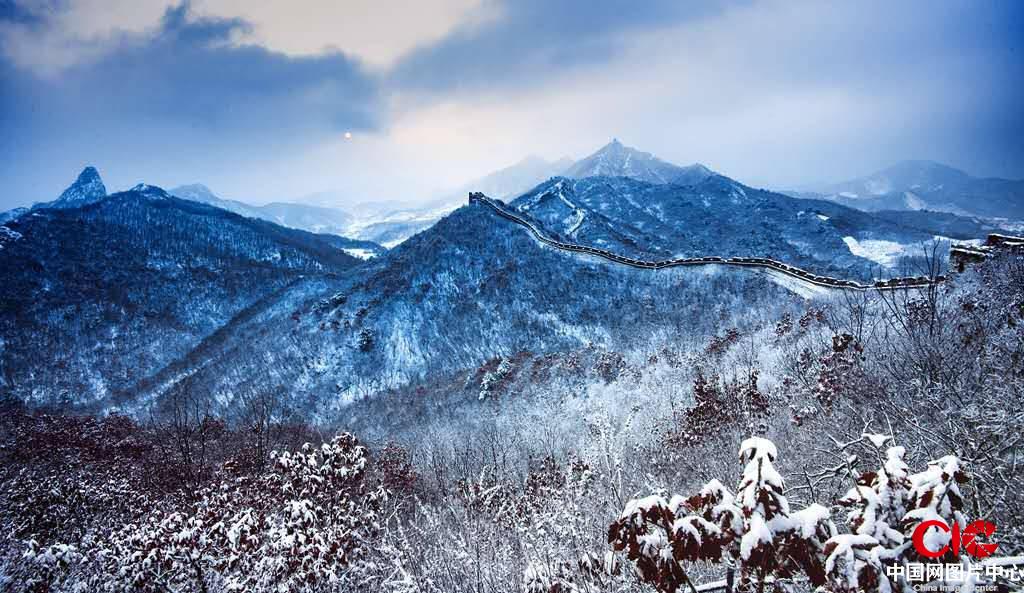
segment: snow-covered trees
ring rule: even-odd
[[[94,528],[74,544],[28,542],[23,571],[27,578],[45,587],[70,577],[96,591],[199,591],[222,590],[295,592],[317,590],[331,583],[365,587],[381,576],[373,569],[380,538],[388,522],[389,494],[372,470],[369,453],[352,435],[342,434],[317,447],[307,443],[299,451],[274,453],[271,468],[262,474],[218,478],[194,494],[192,503],[176,504],[174,498],[157,501],[149,508],[139,508],[139,515],[101,532]]]
[[[739,447],[743,471],[735,496],[716,479],[706,484],[697,495],[687,498],[656,494],[629,501],[609,530],[609,543],[634,563],[642,579],[665,593],[694,587],[686,566],[701,561],[726,564],[732,582],[733,568],[738,568],[737,591],[784,590],[798,578],[837,593],[913,591],[903,575],[909,562],[922,559],[910,544],[910,535],[925,521],[937,521],[945,525],[967,526],[959,484],[967,480],[955,456],[942,457],[917,474],[909,475],[902,446],[886,449],[884,465],[876,471],[864,472],[839,503],[849,508],[846,533],[839,533],[826,507],[814,503],[799,511],[792,510],[784,493],[784,481],[774,467],[777,451],[773,442],[753,436]],[[929,550],[943,550],[952,537],[948,529],[930,528],[923,537]],[[887,571],[887,567],[901,566],[901,571]]]
[[[616,550],[625,552],[628,559],[634,561],[644,580],[666,593],[673,593],[683,587],[693,585],[684,567],[683,562],[707,561],[735,563],[739,568],[738,586],[743,590],[762,590],[769,578],[787,579],[803,572],[816,586],[825,583],[822,555],[825,543],[836,531],[826,508],[816,505],[792,513],[783,491],[783,481],[773,464],[777,456],[775,445],[767,440],[755,437],[742,442],[739,458],[745,465],[736,495],[716,480],[705,485],[698,494],[688,499],[677,496],[667,499],[658,495],[630,501],[618,519],[609,529],[609,541]]]
[[[885,565],[894,563],[907,548],[902,527],[908,504],[911,483],[908,474],[908,469],[903,459],[905,452],[903,447],[891,447],[886,452],[886,461],[880,470],[862,473],[857,479],[856,484],[838,503],[850,509],[846,517],[851,532],[837,535],[826,543],[826,569],[835,590],[841,592],[874,591],[889,591],[890,586],[885,573]],[[884,443],[885,439],[877,439],[879,443]]]
[[[522,591],[533,593],[638,593],[694,587],[724,588],[731,574],[733,589],[856,591],[907,593],[906,569],[918,562],[950,562],[953,558],[922,559],[909,542],[916,527],[934,519],[962,530],[977,518],[998,524],[999,556],[1024,552],[1024,487],[1020,470],[1024,364],[1022,268],[1015,283],[985,280],[935,303],[935,322],[941,336],[955,336],[956,348],[921,350],[887,326],[879,303],[857,301],[858,310],[815,309],[780,320],[769,311],[758,328],[721,320],[717,338],[657,347],[636,357],[597,346],[585,350],[499,357],[473,371],[353,404],[336,420],[368,436],[366,448],[349,436],[323,441],[327,427],[305,425],[291,395],[238,398],[224,419],[213,418],[214,409],[171,397],[162,402],[167,414],[142,425],[119,415],[100,419],[0,409],[0,525],[11,537],[0,544],[0,590],[25,591],[300,591],[419,593]],[[963,372],[926,374],[916,357],[940,355]],[[926,534],[928,549],[942,550],[952,535],[934,526]],[[907,323],[933,324],[920,303],[908,303]]]
[[[375,342],[374,335],[372,330],[363,328],[360,332],[357,339],[357,348],[362,352],[369,352],[373,350]]]
[[[220,558],[237,559],[237,564],[224,571],[230,589],[272,589],[283,591],[314,590],[323,584],[345,579],[358,583],[364,578],[361,569],[374,553],[374,546],[386,520],[387,491],[367,481],[369,461],[368,452],[352,435],[343,434],[317,447],[308,444],[295,452],[283,452],[273,455],[273,472],[259,482],[259,491],[245,494],[261,498],[257,504],[227,509],[226,515],[215,515],[229,520],[222,526],[214,522],[214,536],[223,536]]]
[[[750,369],[745,373],[730,380],[723,380],[717,375],[706,377],[702,370],[698,369],[692,387],[694,405],[683,412],[678,422],[666,436],[666,443],[674,447],[687,447],[702,443],[711,435],[730,429],[740,428],[745,432],[757,432],[761,421],[770,413],[770,399],[758,387],[758,369]]]
[[[912,544],[911,536],[924,522],[937,521],[948,528],[931,527],[924,530],[922,540],[927,550],[941,550],[950,543],[952,536],[949,527],[955,525],[962,530],[967,524],[964,510],[964,501],[959,485],[967,481],[966,473],[961,469],[959,458],[951,455],[930,462],[925,470],[911,475],[904,460],[905,448],[894,445],[886,450],[884,463],[878,470],[864,472],[857,478],[856,485],[838,502],[850,509],[847,516],[850,532],[833,537],[826,545],[826,567],[833,590],[839,592],[887,593],[891,591],[907,592],[915,590],[905,577],[908,562],[935,562],[935,558],[922,557]],[[958,558],[950,551],[939,560],[956,563]],[[876,438],[875,444],[880,446],[885,440]]]

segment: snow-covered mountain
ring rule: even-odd
[[[650,153],[626,146],[616,139],[576,163],[567,157],[550,162],[535,155],[480,178],[452,193],[422,206],[397,207],[386,204],[365,204],[342,230],[333,232],[357,239],[372,241],[391,248],[430,227],[462,204],[468,191],[480,191],[494,198],[511,200],[555,176],[575,179],[623,177],[655,185],[697,186],[716,176],[715,172],[700,164],[681,166],[665,161]],[[917,210],[924,206],[919,197],[911,191],[880,195],[852,201],[848,196],[870,195],[894,187],[910,187],[922,192],[929,188],[935,191],[963,182],[966,174],[939,165],[917,162],[909,162],[868,178],[835,186],[832,194],[807,193],[790,195],[813,199],[826,199],[863,210],[902,209]],[[894,263],[895,248],[892,241],[886,244],[890,254],[873,259]],[[965,212],[962,208],[935,206],[928,209],[952,212]],[[954,226],[980,228],[983,224],[964,221]],[[923,216],[916,228],[935,226]]]
[[[682,167],[662,160],[651,154],[624,145],[615,139],[593,154],[577,162],[563,171],[561,176],[579,179],[590,177],[625,177],[653,184],[668,184],[691,185],[701,182],[714,174],[709,168],[699,164]]]
[[[72,184],[54,201],[40,206],[50,208],[75,208],[101,200],[107,195],[107,191],[96,168],[87,165]]]
[[[482,204],[463,205],[378,258],[360,263],[345,255],[335,236],[312,234],[170,195],[152,186],[140,186],[77,208],[35,210],[7,223],[1,251],[0,379],[25,399],[40,402],[68,401],[141,410],[151,400],[182,390],[209,396],[222,405],[252,394],[278,394],[300,409],[322,412],[386,388],[475,367],[484,361],[518,352],[564,352],[592,345],[628,352],[671,341],[678,331],[708,332],[731,312],[751,306],[798,303],[802,298],[754,271],[711,269],[637,270],[550,248]],[[513,205],[553,235],[639,257],[702,255],[772,257],[836,276],[854,276],[896,257],[888,247],[903,247],[937,234],[925,217],[905,226],[827,201],[798,199],[754,188],[710,172],[681,183],[653,183],[626,177],[551,178],[511,201]],[[33,363],[57,352],[57,363],[42,371]],[[947,230],[972,235],[957,219]]]
[[[332,242],[335,238],[292,229],[232,213],[212,206],[176,198],[157,187],[142,184],[94,201],[76,190],[64,193],[80,205],[58,200],[62,206],[37,208],[0,227],[0,390],[37,404],[84,403],[104,398],[141,380],[193,348],[247,308],[299,280],[345,273],[361,263]],[[86,181],[99,178],[91,172]]]
[[[686,185],[698,183],[714,173],[700,164],[682,167],[663,161],[652,155],[623,145],[616,139],[593,154],[577,162],[567,157],[551,161],[531,155],[516,163],[468,183],[457,190],[424,206],[389,209],[378,206],[376,213],[364,213],[349,229],[349,236],[374,241],[392,247],[429,227],[464,203],[468,192],[478,191],[497,199],[513,199],[552,177],[560,176],[576,178],[599,176],[622,176],[652,183],[674,183]]]
[[[636,270],[553,249],[536,242],[525,228],[511,223],[486,206],[475,204],[461,207],[376,260],[337,279],[299,282],[244,320],[226,325],[217,344],[204,344],[129,393],[123,401],[147,401],[179,388],[211,393],[219,401],[268,393],[272,386],[289,385],[289,402],[322,415],[349,401],[393,387],[475,367],[485,360],[524,351],[542,354],[588,346],[629,351],[672,339],[666,331],[706,331],[719,315],[761,303],[776,306],[799,302],[801,297],[753,272],[709,269]],[[841,277],[850,277],[877,265],[886,241],[902,246],[932,238],[931,231],[905,227],[826,201],[803,200],[752,188],[716,174],[695,185],[652,184],[625,177],[553,178],[515,200],[512,204],[551,234],[641,257],[669,255],[766,255]]]
[[[20,216],[24,214],[31,209],[27,207],[20,207],[4,212],[0,212],[0,225],[1,225]]]
[[[633,351],[672,341],[681,332],[708,332],[725,317],[745,306],[795,306],[801,299],[754,272],[674,269],[653,274],[551,249],[536,242],[525,228],[511,223],[486,206],[475,204],[462,207],[382,256],[338,278],[298,282],[244,319],[225,325],[216,343],[205,343],[125,396],[124,401],[148,401],[179,389],[210,394],[219,402],[276,392],[297,408],[322,414],[380,390],[475,367],[492,357],[525,351],[543,354],[593,346]]]
[[[881,196],[895,191],[910,190],[929,192],[940,190],[947,186],[963,184],[971,178],[967,173],[932,161],[908,160],[866,177],[843,183],[831,189],[834,193],[850,192],[858,197]]]
[[[953,213],[963,215],[1020,220],[1024,219],[1024,180],[1010,180],[995,178],[976,178],[960,170],[930,161],[905,161],[865,177],[817,188],[813,192],[796,195],[806,196],[812,195],[868,211],[891,210],[926,210]]]
[[[827,201],[803,200],[768,191],[755,189],[723,176],[714,174],[693,185],[655,184],[624,177],[554,178],[514,201],[512,205],[537,220],[545,228],[568,241],[593,246],[629,256],[647,259],[707,256],[763,256],[768,253],[773,258],[832,275],[866,274],[874,265],[894,266],[901,255],[912,255],[916,246],[940,234],[924,220],[913,226],[902,225]],[[958,232],[958,238],[978,238],[985,232],[975,226],[956,229],[946,226],[942,230]],[[879,254],[882,245],[889,251]]]

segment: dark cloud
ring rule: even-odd
[[[463,27],[436,43],[414,51],[394,68],[391,78],[396,85],[423,90],[436,91],[484,86],[492,88],[523,83],[534,84],[566,72],[575,67],[605,63],[621,51],[624,34],[639,29],[667,26],[701,18],[720,12],[735,2],[656,0],[640,2],[624,2],[616,0],[572,0],[553,2],[542,0],[516,0],[503,2],[494,7],[499,16],[480,25]]]
[[[56,10],[64,5],[64,0],[50,0],[33,7],[26,6],[22,3],[15,0],[0,0],[0,23],[13,23],[25,25],[42,25],[45,21],[45,15],[49,12]]]
[[[91,96],[93,108],[100,112],[113,109],[119,118],[129,114],[215,133],[240,134],[270,140],[275,134],[316,133],[330,134],[352,129],[371,129],[377,126],[377,89],[375,80],[339,51],[311,57],[290,57],[253,45],[231,45],[233,37],[249,29],[242,19],[188,19],[185,5],[168,10],[157,33],[138,41],[129,39],[124,45],[97,62],[67,72],[60,81],[82,101]]]
[[[107,162],[145,174],[161,159],[170,167],[215,159],[221,167],[239,163],[258,145],[274,150],[296,149],[351,130],[373,130],[380,124],[380,98],[377,80],[356,61],[337,51],[306,57],[291,57],[259,46],[231,43],[249,28],[243,19],[193,18],[186,3],[168,10],[156,30],[143,34],[122,34],[99,49],[99,57],[71,66],[55,76],[41,76],[0,59],[0,110],[5,132],[0,147],[6,155],[0,167],[0,177],[18,181],[6,190],[21,193],[3,200],[43,199],[47,196],[30,194],[38,180],[68,177],[67,169],[88,162]],[[13,163],[5,153],[18,154]]]

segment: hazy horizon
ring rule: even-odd
[[[85,165],[96,165],[111,191],[144,182],[168,188],[200,182],[222,197],[258,204],[274,201],[309,201],[312,194],[329,194],[340,209],[368,202],[426,203],[532,154],[550,160],[585,157],[613,138],[681,166],[698,162],[750,185],[784,190],[860,177],[905,160],[933,160],[981,177],[1024,178],[1022,63],[1018,41],[1024,8],[1017,3],[863,3],[836,5],[766,1],[687,4],[648,1],[625,11],[618,3],[562,3],[447,0],[436,2],[311,2],[300,10],[279,5],[212,0],[177,3],[164,0],[0,0],[0,120],[3,126],[0,210],[55,198]]]
[[[542,158],[537,155],[528,155],[515,162],[480,175],[473,179],[459,185],[439,190],[432,195],[404,200],[400,198],[384,199],[348,200],[337,202],[337,198],[344,198],[339,190],[328,188],[302,195],[292,196],[282,196],[278,198],[261,200],[241,196],[227,195],[201,181],[168,184],[160,187],[169,191],[186,186],[201,185],[219,198],[236,201],[255,206],[263,206],[274,203],[291,203],[333,208],[343,210],[347,208],[357,211],[361,208],[384,204],[397,208],[425,206],[462,198],[461,192],[474,190],[474,182],[504,169],[516,166],[531,159]],[[881,170],[848,175],[840,179],[810,180],[802,184],[765,188],[775,191],[812,191],[821,186],[843,182],[870,175]],[[65,188],[74,181],[80,170],[68,176],[68,180],[53,196],[40,198],[14,207],[29,206],[34,203],[52,200]],[[148,183],[145,179],[125,186],[113,186],[108,183],[103,171],[97,168],[107,187],[109,194],[127,190],[139,183]],[[748,183],[743,179],[724,171],[715,171],[743,183]],[[905,159],[889,165],[894,166],[904,162],[925,161],[927,159]],[[554,163],[568,156],[552,159],[543,159],[549,163]],[[591,152],[572,159],[577,161],[589,156]],[[705,164],[704,163],[672,163],[678,165]],[[938,164],[960,169],[947,163]],[[82,169],[95,165],[84,164]],[[963,171],[973,176],[972,171]]]

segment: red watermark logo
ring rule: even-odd
[[[980,559],[993,555],[999,544],[978,542],[977,537],[991,538],[996,531],[996,527],[993,523],[981,520],[975,521],[969,524],[961,531],[959,524],[955,522],[950,526],[943,521],[937,520],[929,520],[921,523],[913,532],[912,539],[914,547],[919,554],[928,558],[939,558],[951,552],[957,557],[963,552]],[[927,547],[925,540],[925,535],[932,527],[951,534],[951,540],[948,544],[937,550],[932,550]]]

